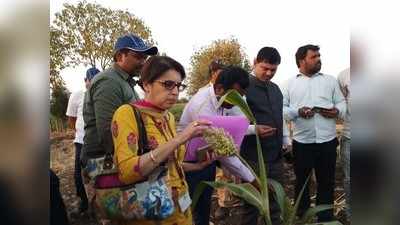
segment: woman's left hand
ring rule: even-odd
[[[179,140],[180,144],[182,144],[191,139],[195,137],[199,136],[203,133],[205,129],[210,128],[208,127],[212,124],[210,121],[204,120],[198,120],[189,124],[182,132],[178,134],[177,139]]]

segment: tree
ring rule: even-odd
[[[50,103],[50,111],[51,115],[57,118],[65,120],[66,119],[66,115],[65,114],[67,109],[69,97],[69,93],[67,89],[62,85],[60,86],[56,86],[52,89]]]
[[[150,29],[145,25],[143,21],[127,11],[119,10],[113,10],[105,8],[98,4],[84,2],[78,2],[77,6],[65,3],[64,8],[61,12],[55,14],[55,19],[53,23],[54,30],[66,52],[65,65],[75,66],[80,64],[89,65],[104,69],[112,63],[113,47],[115,42],[119,36],[129,33],[133,33],[139,36],[150,44],[154,44]],[[98,63],[101,67],[97,67]]]
[[[190,67],[188,83],[188,95],[192,95],[196,93],[199,88],[207,84],[210,78],[209,75],[208,67],[212,60],[219,59],[226,65],[235,65],[240,66],[250,72],[250,65],[246,55],[243,50],[237,39],[233,38],[213,41],[210,45],[203,47],[199,50],[194,53],[190,60]]]
[[[50,30],[50,67],[49,65],[50,73],[50,87],[53,91],[56,87],[60,87],[65,85],[64,81],[60,75],[60,71],[64,68],[65,68],[65,64],[64,62],[66,55],[66,50],[67,48],[60,38],[61,32],[57,30],[53,27],[51,25]]]

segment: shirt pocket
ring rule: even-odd
[[[331,108],[332,106],[333,89],[327,84],[320,83],[314,90],[315,92],[315,106],[327,108]]]

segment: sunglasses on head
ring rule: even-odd
[[[181,83],[183,82],[177,82],[170,80],[165,80],[163,81],[159,80],[154,81],[157,82],[161,84],[162,84],[163,87],[168,90],[173,90],[176,86],[178,89],[178,91],[183,91],[187,86],[183,84]]]

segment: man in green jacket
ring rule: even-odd
[[[85,131],[84,142],[81,158],[83,165],[86,165],[87,160],[93,158],[97,158],[105,155],[105,153],[113,153],[113,144],[110,127],[113,114],[118,107],[122,105],[139,99],[138,95],[134,89],[135,83],[134,76],[137,76],[145,61],[149,55],[156,55],[158,51],[157,47],[146,45],[142,39],[133,34],[130,34],[119,37],[114,47],[114,64],[109,68],[98,74],[93,80],[85,96],[83,114],[85,126],[84,127]]]

